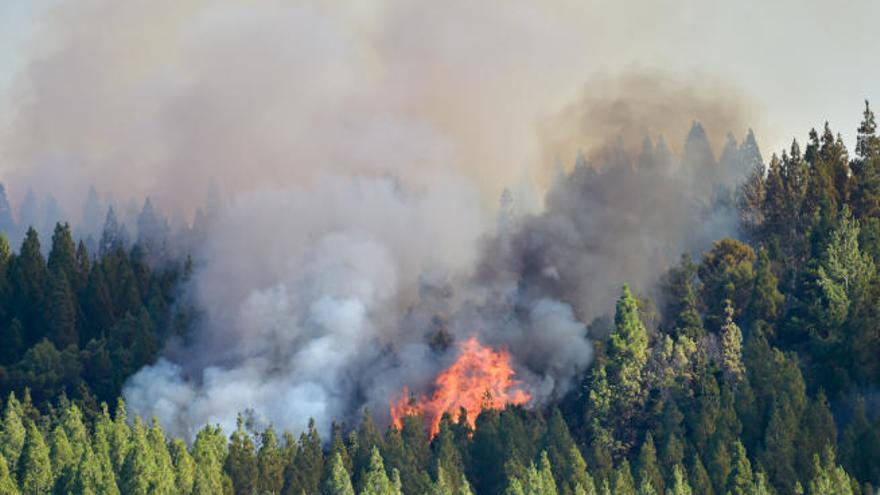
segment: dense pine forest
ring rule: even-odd
[[[730,141],[719,159],[752,166],[736,191],[716,191],[717,201],[737,211],[740,237],[718,239],[703,253],[688,253],[660,279],[657,290],[621,288],[611,321],[595,321],[590,335],[608,335],[594,343],[596,356],[577,387],[552,405],[486,408],[474,419],[465,412],[444,415],[434,436],[423,418],[413,414],[385,428],[385,417],[366,410],[357,424],[335,424],[329,437],[322,438],[314,424],[299,435],[255,426],[248,411],[242,411],[235,432],[206,424],[194,438],[170,438],[156,419],[132,417],[120,397],[125,380],[146,364],[154,362],[165,344],[185,338],[199,312],[180,295],[195,263],[185,250],[169,248],[168,235],[141,235],[131,243],[111,209],[98,243],[75,239],[70,225],[58,222],[50,239],[40,239],[35,228],[25,229],[19,248],[0,235],[0,389],[3,395],[0,429],[0,495],[65,493],[178,494],[534,494],[670,494],[874,494],[880,487],[880,180],[880,140],[874,115],[867,104],[852,153],[827,125],[764,163],[751,135],[742,145]],[[601,180],[603,170],[583,180]],[[569,176],[586,173],[577,166]]]

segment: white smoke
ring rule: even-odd
[[[539,402],[565,393],[593,356],[584,323],[575,303],[555,294],[528,292],[515,256],[497,256],[493,249],[518,237],[485,242],[495,232],[494,203],[506,185],[519,192],[539,190],[532,179],[548,176],[545,153],[568,153],[581,128],[541,142],[537,124],[577,93],[588,66],[569,63],[607,50],[602,23],[584,23],[594,13],[574,0],[551,7],[524,0],[366,3],[206,0],[60,0],[45,20],[45,30],[16,89],[15,117],[0,141],[10,184],[37,184],[39,193],[56,190],[62,206],[69,206],[93,184],[122,198],[151,196],[167,209],[192,213],[212,180],[228,197],[212,216],[189,292],[204,316],[187,341],[171,344],[160,361],[132,376],[123,393],[136,414],[157,416],[174,434],[188,435],[205,423],[220,423],[228,432],[240,411],[252,408],[258,420],[297,432],[313,417],[325,433],[333,419],[351,419],[364,405],[381,414],[403,385],[424,391],[439,369],[455,358],[454,349],[429,344],[440,329],[459,339],[475,334],[489,345],[509,348],[522,377]],[[515,195],[520,212],[534,211],[539,199]],[[509,263],[488,279],[478,271],[491,262]],[[604,287],[618,281],[600,280],[589,287]]]

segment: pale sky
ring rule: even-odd
[[[467,73],[482,69],[466,44],[480,43],[484,25],[491,32],[486,46],[505,42],[520,43],[515,51],[501,52],[499,66],[516,81],[517,56],[532,45],[564,48],[547,56],[546,70],[571,84],[546,86],[546,92],[566,93],[594,75],[637,68],[661,69],[686,79],[692,76],[716,79],[746,95],[756,109],[753,125],[766,158],[788,145],[794,136],[803,142],[810,127],[819,127],[827,119],[851,149],[865,98],[880,106],[880,0],[845,0],[838,2],[807,0],[642,0],[566,0],[539,2],[514,2],[513,15],[506,11],[493,18],[484,11],[508,9],[508,3],[487,1],[480,5],[480,20],[467,19],[470,4],[461,2],[437,34],[440,46],[413,53],[441,54],[443,63]],[[175,25],[171,19],[182,12],[213,10],[215,3],[195,0],[145,2],[136,0],[115,4],[105,26],[100,9],[115,3],[98,0],[0,0],[0,124],[9,122],[20,103],[11,89],[16,88],[32,57],[58,29],[58,18],[75,39],[84,39],[93,51],[100,36],[118,36],[136,25],[138,43],[149,48],[132,51],[154,62],[177,50],[160,29],[137,27],[138,19],[148,18],[147,23]],[[408,10],[430,19],[447,4],[420,4],[391,0],[370,4],[374,8],[364,8],[363,3],[331,0],[313,3],[358,20],[353,32],[369,31],[371,25],[390,11]],[[532,8],[551,22],[522,29],[522,19],[510,19]],[[286,4],[280,0],[222,0],[240,10],[256,5]],[[43,9],[55,3],[65,6],[63,14],[55,17],[54,24],[43,22]],[[521,75],[528,78],[542,52],[536,47]],[[433,60],[416,60],[423,66],[406,62],[401,68],[432,69]],[[545,86],[522,84],[527,98]],[[378,39],[387,53],[396,50],[387,37]],[[66,56],[77,57],[77,45],[67,47]],[[70,67],[88,67],[88,61],[79,60]],[[469,33],[458,37],[457,22]],[[125,65],[139,62],[126,53]],[[163,5],[169,14],[156,15]],[[505,31],[508,21],[517,31]],[[553,43],[544,43],[544,38],[555,38]],[[125,75],[139,74],[137,67]],[[146,79],[154,74],[144,70]]]

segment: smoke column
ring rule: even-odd
[[[437,345],[439,334],[462,340],[474,334],[487,344],[508,349],[536,405],[567,393],[593,357],[586,324],[606,313],[622,282],[649,290],[653,279],[684,250],[700,249],[704,236],[684,229],[698,214],[714,235],[730,231],[729,215],[713,207],[714,197],[689,192],[720,180],[709,143],[719,144],[725,130],[744,131],[751,107],[722,83],[695,76],[688,85],[657,71],[624,72],[590,79],[567,61],[581,59],[599,31],[586,30],[572,3],[549,9],[529,2],[394,2],[355,9],[335,2],[155,1],[61,1],[46,15],[44,34],[14,92],[20,104],[1,140],[11,191],[55,191],[63,209],[82,202],[90,183],[123,199],[151,196],[164,208],[192,213],[210,182],[225,194],[213,213],[191,285],[182,288],[204,315],[186,342],[173,342],[159,361],[131,377],[124,394],[136,414],[157,416],[173,434],[191,435],[204,423],[220,423],[229,432],[239,411],[250,409],[261,423],[298,431],[313,417],[325,434],[332,420],[354,420],[365,406],[381,414],[404,385],[421,392],[454,357],[454,346]],[[642,138],[680,140],[695,118],[711,133],[687,140],[696,152],[653,144],[642,154]],[[572,164],[579,149],[586,158],[570,172],[556,172],[555,163]],[[495,209],[504,187],[511,189],[500,212]],[[649,170],[639,157],[650,157],[661,163]]]

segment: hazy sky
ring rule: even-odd
[[[736,90],[750,100],[749,124],[754,126],[766,157],[795,138],[803,139],[810,128],[828,120],[851,146],[865,98],[880,103],[880,65],[876,62],[880,41],[880,2],[873,0],[816,1],[812,0],[661,0],[639,1],[602,0],[527,2],[459,2],[437,3],[387,1],[372,3],[332,1],[312,2],[352,25],[350,39],[362,36],[377,45],[385,58],[406,61],[383,71],[419,71],[418,77],[444,77],[447,70],[477,75],[452,80],[463,85],[446,93],[428,92],[413,97],[436,100],[422,106],[445,105],[444,99],[460,97],[481,74],[483,57],[498,57],[487,77],[507,78],[504,96],[531,101],[541,95],[541,106],[561,105],[592,77],[633,70],[658,69],[684,79],[712,79]],[[137,67],[167,62],[169,53],[175,53],[175,18],[214,9],[215,3],[198,0],[124,2],[125,7],[101,0],[1,0],[0,5],[0,93],[0,122],[8,127],[21,106],[20,96],[34,80],[23,76],[55,38],[75,41],[50,63],[72,61],[67,72],[39,66],[40,88],[46,87],[47,72],[62,87],[51,95],[59,99],[66,76],[78,80],[77,70],[111,71],[98,66],[122,62],[129,67],[114,70],[115,77],[150,79],[155,74]],[[422,47],[407,47],[420,37],[405,33],[407,16],[418,17],[423,24],[436,17],[443,19]],[[93,58],[91,53],[105,36],[109,40],[136,38],[140,48],[122,56],[102,45]],[[290,5],[298,2],[224,0],[215,4],[234,5],[241,12],[258,5]],[[470,134],[462,139],[499,139],[499,143],[483,143],[487,146],[503,146],[505,133],[489,137]],[[392,35],[369,36],[377,24],[392,24]],[[501,115],[500,119],[526,119],[542,112],[531,111]],[[47,18],[42,11],[53,3],[63,7]],[[2,161],[16,160],[0,143]],[[485,154],[481,159],[500,160],[507,157]],[[420,108],[437,117],[443,110]],[[406,77],[400,77],[402,91],[408,91]],[[7,170],[10,163],[0,163],[0,174]],[[164,26],[137,26],[140,18],[146,23]],[[546,72],[546,79],[535,77],[534,72]],[[84,40],[85,53],[79,53],[79,42]],[[465,98],[468,106],[480,105]],[[510,43],[509,51],[498,47]],[[487,124],[472,120],[474,126]],[[411,50],[403,57],[396,53]]]

